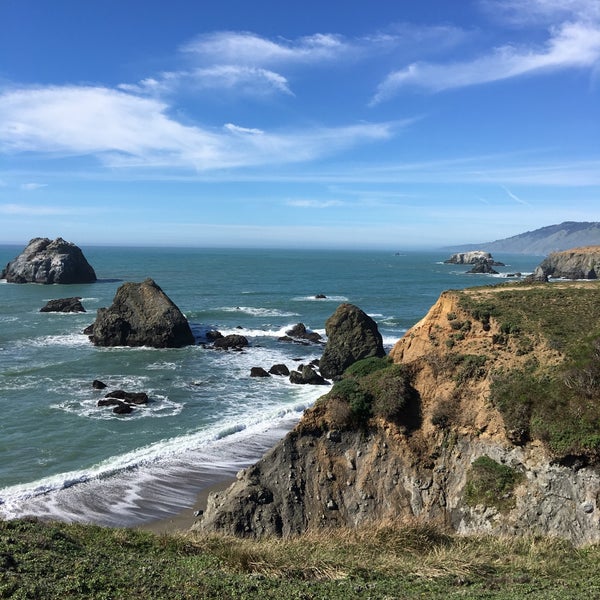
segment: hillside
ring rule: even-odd
[[[213,497],[197,529],[253,537],[277,535],[290,536],[325,527],[367,527],[390,521],[415,519],[438,523],[460,533],[537,534],[560,536],[576,544],[600,542],[600,515],[596,505],[600,479],[599,462],[600,448],[600,324],[589,317],[600,312],[600,287],[596,282],[492,286],[445,292],[425,317],[398,342],[388,359],[367,359],[350,366],[331,391],[306,412],[298,426],[255,465],[241,472],[230,489]]]
[[[564,222],[560,224],[553,225],[530,231],[507,238],[494,241],[448,247],[444,250],[453,252],[479,250],[498,253],[512,253],[521,254],[544,255],[554,252],[582,246],[600,245],[600,222]]]

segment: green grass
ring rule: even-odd
[[[325,531],[287,540],[277,539],[254,541],[215,536],[205,537],[194,534],[176,536],[156,535],[140,531],[26,521],[0,522],[0,598],[53,600],[66,598],[107,599],[202,599],[334,599],[475,598],[516,599],[524,598],[567,599],[600,597],[600,547],[577,549],[562,541],[530,538],[508,539],[485,537],[463,538],[447,534],[431,526],[378,526],[356,531],[342,530]]]

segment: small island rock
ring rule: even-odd
[[[126,283],[120,286],[110,307],[98,309],[96,321],[84,331],[90,335],[91,341],[98,346],[147,346],[159,348],[180,347],[194,344],[195,340],[185,316],[154,281],[150,278],[140,283]]]
[[[47,238],[33,238],[20,255],[8,263],[0,275],[0,279],[6,279],[8,283],[72,284],[79,283],[90,283],[96,281],[96,274],[78,246],[59,237],[53,241]]]

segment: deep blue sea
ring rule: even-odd
[[[503,281],[506,272],[530,273],[542,257],[496,254],[494,258],[506,263],[499,276],[465,275],[469,267],[442,264],[449,254],[441,252],[399,252],[81,247],[100,280],[93,284],[75,285],[0,284],[0,519],[29,515],[112,525],[131,525],[167,516],[193,504],[196,493],[217,478],[225,478],[251,463],[297,422],[303,411],[328,389],[319,386],[294,386],[286,378],[250,379],[250,367],[284,363],[291,369],[322,355],[322,346],[285,343],[278,339],[297,322],[324,335],[324,323],[342,301],[354,303],[376,320],[388,350],[413,325],[424,316],[443,290]],[[109,306],[119,285],[126,281],[140,281],[151,276],[184,313],[197,335],[208,329],[244,334],[251,342],[245,352],[220,352],[198,345],[181,349],[95,348],[81,331],[94,320],[97,308]],[[104,394],[91,388],[93,379],[103,380],[112,389],[147,392],[152,402],[129,415],[118,416],[96,404]],[[81,295],[86,314],[39,313],[39,309],[50,299]],[[0,246],[0,265],[12,260],[23,247]]]

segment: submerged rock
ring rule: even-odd
[[[320,361],[320,372],[323,377],[330,379],[340,376],[351,364],[364,358],[385,356],[382,337],[374,320],[359,308],[349,303],[344,303],[339,306],[335,312],[326,322],[326,332],[328,339],[324,352]]]
[[[195,341],[187,320],[178,308],[152,279],[148,278],[142,283],[126,283],[120,286],[110,307],[98,309],[96,321],[84,331],[90,335],[91,341],[98,346],[147,346],[160,348],[193,345]]]
[[[78,246],[59,237],[53,241],[47,238],[36,238],[32,239],[22,253],[9,263],[0,275],[0,279],[4,278],[10,283],[74,284],[79,283],[90,283],[96,281],[96,274]]]

